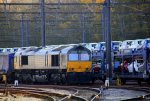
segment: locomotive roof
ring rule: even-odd
[[[64,49],[65,48],[70,47],[68,46],[61,46],[59,47],[54,49],[53,51],[60,51]]]
[[[43,48],[41,49],[36,52],[35,51],[35,55],[43,55],[52,51],[54,49],[52,48]]]
[[[52,54],[60,54],[58,53],[66,54],[72,47],[73,49],[73,45],[69,46],[63,45],[61,46],[57,48],[56,48],[49,53]]]
[[[32,55],[40,49],[42,48],[34,47],[28,47],[26,48],[22,48],[18,50],[15,54],[16,55]]]
[[[76,45],[78,46],[75,46],[69,50],[68,49],[68,53],[70,53],[72,51],[80,49],[88,51],[88,53],[91,53],[91,51],[87,48],[86,47],[81,45]]]
[[[91,51],[82,45],[72,45],[68,46],[64,45],[66,46],[61,46],[57,48],[50,52],[50,54],[61,54],[59,53],[64,54],[66,54],[70,52],[75,50],[82,49],[88,51],[90,54]]]

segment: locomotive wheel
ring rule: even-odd
[[[125,85],[126,84],[126,80],[125,79],[121,79],[121,84]]]
[[[62,84],[66,84],[66,75],[65,74],[61,74],[61,82]]]
[[[93,85],[95,83],[95,79],[93,77],[92,82]]]
[[[141,85],[141,80],[137,80],[138,85],[142,86]]]
[[[49,84],[51,81],[51,74],[49,74],[47,76]]]
[[[150,86],[150,80],[149,78],[148,83]]]
[[[150,76],[147,80],[147,82],[150,86]]]

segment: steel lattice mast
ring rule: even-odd
[[[41,0],[41,30],[42,40],[41,38],[42,42],[42,46],[45,47],[46,42],[45,38],[46,40],[45,33],[45,0]]]
[[[103,19],[104,22],[102,26],[104,27],[103,33],[105,42],[106,42],[106,67],[107,73],[106,77],[109,78],[110,81],[112,78],[112,67],[111,52],[111,24],[110,9],[111,4],[110,0],[105,0],[104,4],[103,13],[103,17],[104,21]]]

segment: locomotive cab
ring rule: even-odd
[[[68,56],[67,71],[67,77],[69,81],[79,83],[86,83],[91,81],[91,76],[92,66],[91,55],[91,51],[86,48],[82,46],[75,46],[75,47],[68,51]]]
[[[80,46],[81,47],[77,47],[72,49],[68,52],[68,59],[67,68],[67,72],[90,72],[91,70],[91,55],[90,51],[85,48]]]

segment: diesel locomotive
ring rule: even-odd
[[[85,47],[81,45],[61,45],[59,46],[51,46],[43,48],[37,47],[25,47],[21,48],[16,52],[12,55],[12,54],[7,55],[7,56],[11,55],[12,57],[12,61],[10,62],[4,63],[4,62],[1,64],[9,64],[7,71],[9,71],[12,73],[9,76],[13,82],[14,79],[18,79],[20,82],[25,83],[43,82],[56,83],[87,83],[91,81],[92,68],[91,51]],[[11,65],[11,69],[10,71],[10,67]],[[2,56],[2,55],[0,56],[1,58]]]

